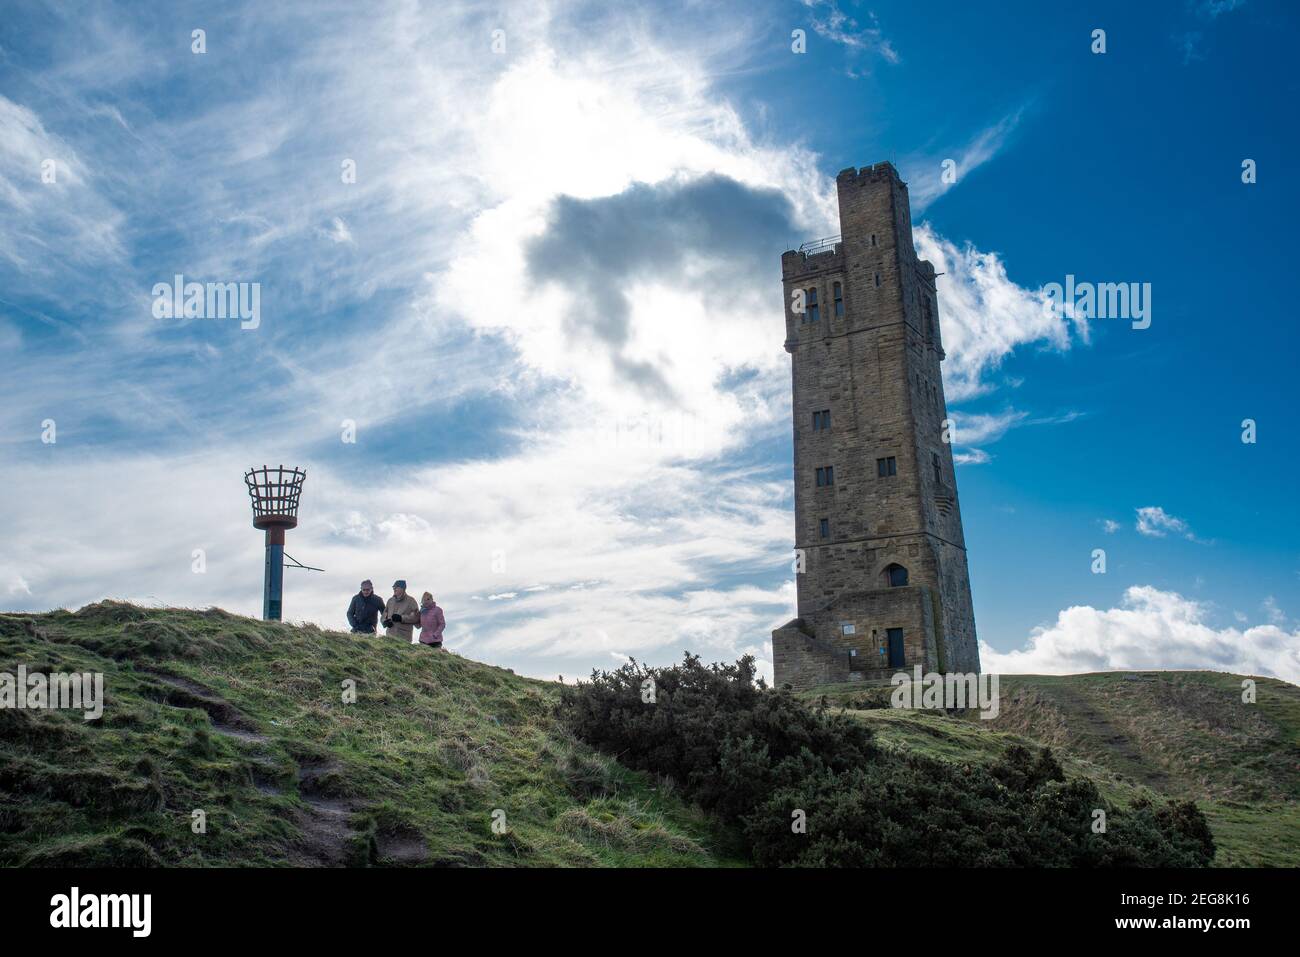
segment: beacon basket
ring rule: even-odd
[[[254,527],[265,531],[266,558],[265,562],[263,619],[268,620],[280,620],[282,616],[282,596],[285,531],[297,525],[299,503],[306,474],[305,470],[280,466],[274,469],[264,466],[248,470],[244,477],[252,505]]]

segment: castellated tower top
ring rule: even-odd
[[[932,264],[917,257],[913,243],[908,188],[891,162],[883,161],[869,166],[843,169],[836,178],[841,235],[805,243],[797,250],[789,250],[782,254],[782,273],[788,292],[834,274],[844,289],[856,288],[856,306],[848,306],[844,321],[810,327],[796,316],[787,315],[786,350],[792,352],[798,342],[899,319],[917,328],[940,361],[945,358],[937,320],[936,272]]]
[[[786,279],[823,272],[831,262],[824,257],[848,255],[852,258],[897,253],[898,260],[911,266],[933,285],[934,267],[927,261],[917,259],[912,240],[910,208],[907,186],[892,163],[884,161],[859,168],[849,167],[839,172],[836,178],[841,235],[804,244],[800,249],[786,251],[782,256],[783,272]]]

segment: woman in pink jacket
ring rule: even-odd
[[[445,619],[442,609],[436,605],[431,594],[427,591],[422,594],[419,625],[420,631],[419,642],[436,648],[442,648]]]

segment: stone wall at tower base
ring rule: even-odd
[[[773,631],[774,685],[779,688],[787,684],[798,691],[827,684],[886,679],[899,670],[909,670],[918,663],[927,671],[946,669],[939,650],[943,646],[936,619],[937,597],[929,586],[912,585],[850,592],[840,596],[813,615],[796,619]],[[902,634],[902,661],[889,662],[889,629],[899,629]]]
[[[798,690],[847,681],[848,670],[842,653],[824,647],[803,630],[803,619],[796,619],[773,631],[774,685],[779,688],[787,684]]]

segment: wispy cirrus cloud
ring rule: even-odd
[[[956,443],[974,446],[981,445],[998,440],[1010,429],[1024,422],[1029,413],[1016,410],[1008,410],[1001,413],[971,414],[958,412],[951,414],[955,424],[954,437]]]
[[[120,232],[124,215],[101,190],[94,172],[70,142],[48,130],[36,112],[0,94],[0,259],[7,260],[11,268],[32,280],[48,281],[58,275],[53,268],[58,263],[69,262],[94,268],[120,263],[124,254]]]
[[[959,410],[949,410],[951,429],[949,437],[954,447],[954,458],[958,464],[982,464],[991,461],[991,455],[982,447],[995,443],[1013,429],[1028,426],[1057,425],[1069,423],[1083,417],[1083,413],[1074,411],[1048,416],[1032,416],[1026,411],[1009,408],[999,412],[989,413],[969,413]]]
[[[995,158],[1008,146],[1029,107],[1022,106],[979,132],[965,145],[942,154],[931,153],[924,156],[914,156],[902,161],[901,168],[908,181],[911,206],[914,212],[921,213],[938,198],[960,183],[972,172]]]
[[[1190,15],[1205,26],[1200,29],[1190,29],[1175,34],[1173,39],[1182,52],[1183,65],[1188,65],[1195,61],[1204,60],[1203,45],[1205,37],[1205,30],[1221,16],[1234,11],[1246,5],[1246,0],[1187,0],[1186,6]]]
[[[857,19],[841,10],[838,0],[801,0],[802,5],[810,11],[810,23],[817,35],[852,51],[864,53],[875,53],[892,65],[901,62],[901,57],[890,41],[885,37],[875,13],[867,11],[865,24],[860,24]]]
[[[1246,0],[1188,0],[1188,4],[1197,16],[1209,20],[1215,20],[1221,15],[1238,9],[1246,5]]]

